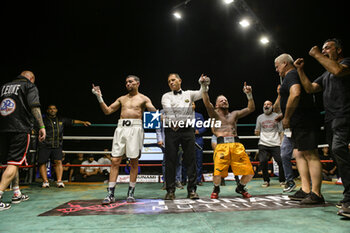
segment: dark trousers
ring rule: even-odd
[[[285,177],[283,167],[282,161],[280,153],[280,147],[278,146],[273,147],[269,147],[261,145],[258,146],[259,152],[259,159],[260,165],[262,172],[264,181],[270,182],[270,180],[268,170],[268,161],[270,160],[270,156],[268,155],[271,155],[277,163],[279,167],[279,179],[280,183],[285,181]]]
[[[180,143],[183,150],[183,155],[182,166],[185,166],[187,168],[188,182],[187,188],[188,192],[196,189],[196,175],[197,177],[196,169],[195,146],[195,139],[194,130],[191,128],[181,128],[174,132],[171,128],[165,128],[165,161],[166,159],[165,168],[165,174],[166,188],[168,192],[175,192],[176,187],[175,184],[176,168],[179,160],[179,156],[178,151]]]
[[[176,169],[176,176],[175,178],[176,182],[182,182],[183,178],[182,177],[182,156],[183,152],[181,146],[178,153],[180,155],[178,156],[179,158]],[[166,162],[165,157],[165,148],[162,147],[162,151],[164,155],[163,157],[162,166],[162,170],[163,180],[165,183],[165,166]]]
[[[201,182],[202,180],[202,170],[203,164],[202,166],[203,156],[203,150],[201,150],[197,148],[195,148],[196,158],[197,177],[197,183]],[[187,170],[185,166],[182,166],[182,181],[183,183],[187,183]],[[203,148],[204,145],[199,145]]]
[[[350,141],[350,119],[346,118],[338,118],[331,121],[332,122],[327,122],[325,126],[327,135],[327,141],[330,146],[331,151],[333,156],[336,160],[336,165],[338,169],[340,177],[341,177],[344,188],[344,197],[343,202],[350,202],[350,155],[348,145]]]

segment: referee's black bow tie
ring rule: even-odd
[[[174,95],[181,94],[182,94],[182,90],[176,91],[175,90],[173,91]]]

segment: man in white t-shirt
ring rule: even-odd
[[[105,153],[106,152],[103,157],[101,157],[98,161],[97,160],[98,164],[103,165],[110,165],[111,163],[111,154],[107,153],[109,151],[108,149],[104,149]],[[108,176],[110,172],[110,168],[109,166],[107,167],[100,167],[100,172],[104,174],[107,173],[108,173]]]
[[[98,179],[99,169],[100,171],[99,167],[92,167],[90,166],[86,167],[82,166],[80,169],[80,173],[81,173],[83,177],[83,181],[96,181],[100,179]],[[100,165],[94,160],[94,156],[91,154],[88,155],[88,160],[86,160],[80,165]]]
[[[260,165],[263,175],[264,182],[262,187],[266,187],[270,186],[270,180],[268,170],[268,162],[272,156],[277,163],[279,167],[279,176],[280,186],[284,185],[285,179],[281,157],[280,152],[280,147],[282,135],[283,128],[281,122],[278,122],[274,119],[279,115],[272,111],[272,102],[267,99],[264,103],[263,109],[264,113],[258,116],[256,124],[255,135],[259,136],[260,134],[260,139],[258,144]]]

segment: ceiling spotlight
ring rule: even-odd
[[[176,11],[176,12],[173,13],[173,16],[177,19],[181,19],[182,17],[181,13]]]
[[[241,27],[246,28],[249,26],[250,26],[250,22],[246,19],[241,20],[239,23],[241,26]]]
[[[265,45],[269,43],[270,42],[268,38],[264,36],[260,38],[260,42]]]
[[[222,1],[226,4],[230,4],[235,1],[233,0],[224,0]]]

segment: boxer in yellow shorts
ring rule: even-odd
[[[230,164],[235,175],[243,175],[237,185],[236,192],[240,194],[245,198],[251,197],[246,188],[245,187],[247,183],[251,180],[254,175],[253,169],[248,156],[245,152],[244,146],[238,142],[237,129],[237,120],[246,116],[255,110],[255,105],[252,94],[252,88],[244,83],[243,92],[247,95],[248,103],[247,107],[240,110],[236,110],[231,112],[229,110],[229,104],[227,98],[222,95],[218,96],[214,107],[209,98],[208,91],[210,82],[210,78],[202,75],[199,81],[202,86],[202,95],[204,104],[210,117],[221,123],[220,127],[213,127],[213,132],[217,137],[218,143],[214,153],[214,176],[213,178],[214,188],[210,198],[215,199],[219,198],[221,177],[226,177]]]
[[[239,142],[238,137],[218,137],[218,143],[215,149],[213,158],[214,162],[214,176],[228,177],[228,171],[230,165],[232,170],[235,175],[253,175],[254,173],[250,160],[247,154],[246,154],[244,146]]]

